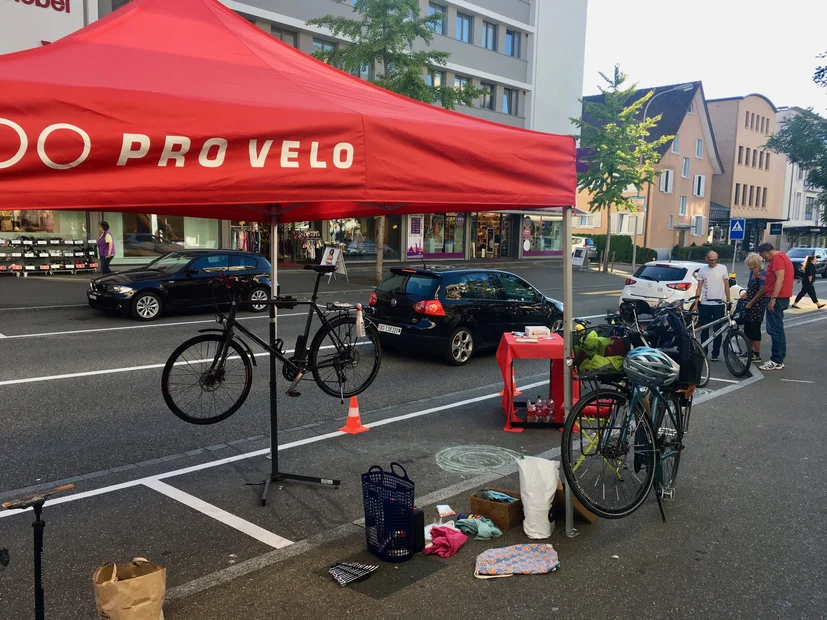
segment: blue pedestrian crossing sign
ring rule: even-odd
[[[731,219],[730,222],[729,237],[731,241],[739,241],[744,239],[745,227],[745,219]]]

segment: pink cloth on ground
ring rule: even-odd
[[[434,544],[424,549],[424,554],[437,554],[441,557],[445,558],[454,555],[467,540],[467,536],[458,530],[447,527],[435,527],[431,529],[431,536]]]

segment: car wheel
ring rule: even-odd
[[[249,301],[256,302],[264,301],[268,300],[270,295],[268,290],[264,287],[256,287],[251,292],[249,296]],[[267,305],[263,303],[259,304],[254,303],[248,307],[254,312],[263,312],[267,307]]]
[[[551,323],[550,328],[551,333],[555,333],[562,330],[563,328],[563,320],[561,319],[556,319]]]
[[[473,335],[469,328],[462,326],[453,331],[447,343],[445,354],[445,359],[449,364],[457,366],[465,365],[472,358],[474,347],[474,340]]]
[[[136,296],[133,301],[131,311],[133,318],[143,321],[150,321],[156,319],[161,313],[162,307],[162,303],[160,299],[155,293],[149,292],[145,292]]]

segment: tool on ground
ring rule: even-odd
[[[331,566],[328,572],[343,588],[351,583],[362,581],[370,577],[371,574],[380,567],[377,565],[369,565],[357,563],[341,563]]]

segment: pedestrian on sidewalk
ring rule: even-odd
[[[792,308],[800,309],[798,303],[805,295],[809,295],[811,299],[818,309],[823,308],[825,304],[819,304],[814,285],[816,273],[815,266],[815,256],[812,254],[806,257],[801,267],[802,272],[801,279],[801,289],[794,302]]]
[[[752,361],[757,363],[761,362],[760,348],[762,335],[761,328],[766,308],[765,295],[765,287],[766,275],[761,257],[756,253],[750,253],[744,262],[751,272],[746,293],[746,319],[744,325],[744,332],[746,336],[752,343]]]
[[[115,246],[113,236],[110,231],[110,227],[107,221],[100,221],[98,228],[100,236],[97,242],[98,253],[101,265],[101,270],[103,274],[111,273],[110,264],[115,255]]]
[[[699,313],[699,321],[701,326],[708,325],[724,317],[726,308],[730,303],[729,273],[725,266],[719,264],[719,258],[717,252],[711,251],[706,256],[707,265],[698,270],[696,277],[698,281],[698,285],[696,293],[698,300],[695,305]],[[719,361],[722,336],[717,336],[714,341],[710,361]],[[709,328],[702,330],[701,340],[706,341],[708,336]]]
[[[775,250],[772,244],[764,243],[758,246],[758,252],[763,259],[769,263],[766,273],[765,298],[767,302],[766,315],[767,326],[766,330],[772,341],[772,351],[771,360],[758,367],[765,371],[783,369],[786,356],[786,341],[783,320],[783,312],[789,308],[793,290],[794,270],[792,263],[785,253]]]

